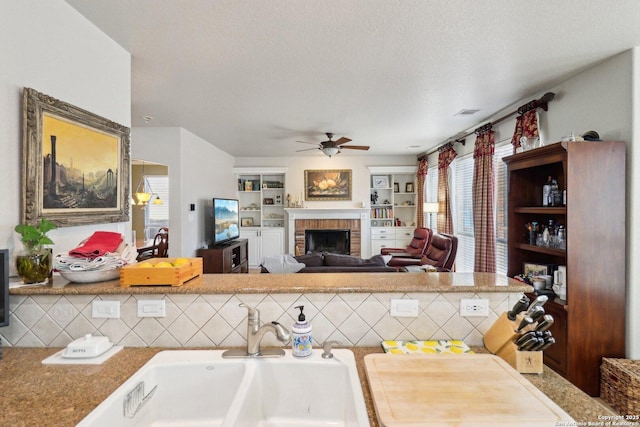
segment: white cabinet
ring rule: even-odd
[[[253,228],[243,228],[240,232],[240,238],[248,239],[248,261],[250,267],[259,267],[262,258],[281,255],[285,253],[284,246],[284,228],[265,228],[255,227]]]
[[[392,167],[369,167],[370,173],[370,199],[371,255],[379,254],[382,247],[406,247],[411,240],[416,225],[417,213],[417,199],[416,166],[394,166]]]
[[[407,247],[411,241],[414,233],[415,227],[400,227],[395,229],[395,247]]]
[[[261,243],[260,247],[261,249],[261,257],[269,257],[285,254],[284,243],[284,228],[263,228],[260,233]]]
[[[395,230],[392,228],[371,228],[371,256],[375,255],[380,254],[380,249],[390,247],[395,247]]]
[[[241,228],[240,233],[240,238],[248,240],[248,262],[250,267],[255,267],[260,264],[261,256],[261,242],[259,239],[259,233],[260,229],[258,228],[251,229],[247,228]]]
[[[258,266],[262,257],[280,255],[285,253],[284,231],[285,227],[285,168],[257,167],[234,168],[237,180],[237,196],[239,201],[240,215],[240,234],[242,238],[248,239],[249,264],[252,268]]]
[[[414,227],[398,227],[396,228],[372,228],[371,233],[371,255],[379,254],[382,248],[404,248],[408,246],[413,237]]]

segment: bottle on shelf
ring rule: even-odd
[[[549,205],[552,206],[561,206],[562,202],[562,193],[560,192],[558,184],[556,179],[552,180],[551,188],[549,196]]]
[[[549,199],[551,192],[551,188],[553,181],[553,180],[552,176],[548,176],[548,181],[544,184],[543,188],[542,201],[543,206],[549,206]]]

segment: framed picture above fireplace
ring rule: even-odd
[[[309,201],[320,201],[324,200],[328,201],[339,200],[352,200],[352,170],[305,170],[305,199]]]

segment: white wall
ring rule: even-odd
[[[13,257],[20,243],[13,229],[20,221],[21,189],[21,163],[22,93],[23,87],[28,87],[111,120],[125,126],[130,126],[131,106],[131,59],[128,53],[62,0],[0,0],[2,15],[0,30],[0,138],[0,167],[3,183],[0,188],[0,248],[10,248]],[[50,232],[56,253],[70,250],[96,230],[116,231],[125,234],[130,228],[129,223],[117,223],[63,228]]]
[[[203,247],[210,231],[205,225],[210,219],[211,201],[214,196],[223,197],[235,197],[235,178],[232,172],[234,158],[183,128],[136,127],[132,131],[132,158],[150,161],[167,165],[169,170],[170,227],[169,255],[173,257],[184,256],[194,256],[197,248]],[[193,212],[189,211],[189,204],[195,204],[197,209]]]
[[[630,92],[632,99],[632,114],[631,143],[627,145],[627,215],[628,221],[627,232],[627,277],[628,281],[627,292],[627,357],[636,360],[640,359],[640,313],[637,308],[640,307],[640,266],[633,260],[639,260],[640,250],[640,175],[634,170],[633,165],[640,165],[640,150],[634,147],[640,140],[640,47],[636,47],[631,52],[632,69],[632,87]]]

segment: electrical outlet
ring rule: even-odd
[[[393,317],[418,317],[418,309],[419,307],[418,300],[412,299],[392,299],[390,306],[390,315]]]
[[[138,300],[137,305],[137,313],[138,317],[166,317],[166,310],[165,299],[159,300]]]
[[[460,299],[460,315],[463,317],[488,317],[489,313],[489,299]]]
[[[92,304],[92,318],[120,318],[120,301],[115,301],[95,300]]]

